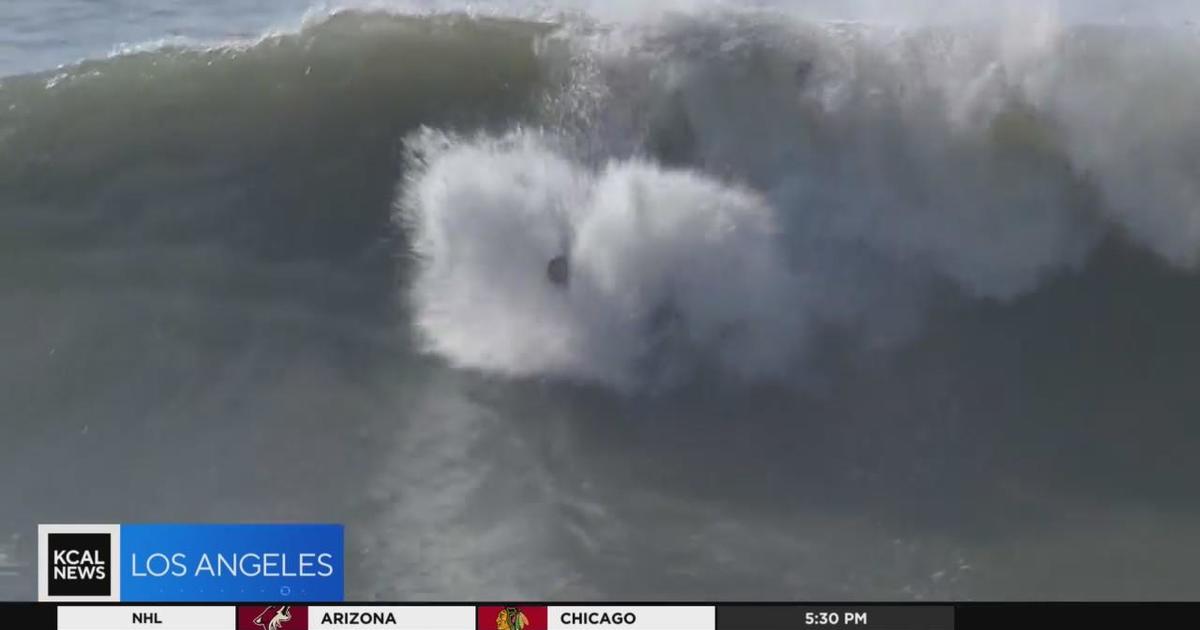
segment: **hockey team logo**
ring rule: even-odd
[[[114,525],[41,525],[39,529],[39,601],[115,601],[119,599],[118,553],[119,529]]]
[[[529,618],[519,608],[513,607],[506,607],[497,614],[496,623],[497,630],[526,630],[530,624]]]
[[[269,606],[239,606],[237,612],[237,630],[308,630],[308,613],[307,606],[275,605]]]
[[[482,606],[477,608],[478,617],[476,626],[478,630],[547,630],[547,608],[540,606]]]

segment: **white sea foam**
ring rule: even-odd
[[[430,132],[408,143],[425,154],[404,204],[415,225],[423,264],[413,293],[418,325],[431,350],[458,365],[511,375],[580,378],[624,385],[646,381],[646,364],[671,374],[711,361],[748,377],[770,373],[803,356],[815,323],[855,328],[858,337],[889,336],[920,318],[926,287],[945,284],[968,298],[1009,300],[1037,289],[1049,277],[1077,269],[1107,232],[1121,231],[1173,264],[1193,268],[1200,252],[1200,182],[1195,170],[1200,149],[1200,91],[1179,78],[1200,69],[1197,40],[1178,30],[1145,47],[1130,31],[1064,26],[1059,14],[1041,3],[991,21],[938,27],[884,27],[820,23],[758,13],[665,15],[634,24],[567,34],[572,59],[564,97],[552,102],[547,132],[458,140]],[[559,291],[544,278],[547,260],[566,252],[576,274],[568,292]]]
[[[657,377],[685,367],[690,358],[709,357],[737,373],[754,375],[780,368],[788,357],[803,314],[796,306],[800,279],[785,266],[772,211],[757,195],[690,172],[666,170],[644,161],[614,161],[591,170],[561,155],[535,133],[517,133],[501,139],[455,140],[428,132],[412,141],[428,161],[413,179],[402,209],[414,230],[421,269],[413,291],[415,322],[430,348],[457,365],[514,375],[560,375],[629,386],[651,369]],[[547,261],[564,253],[570,261],[570,283],[565,289],[553,285],[546,277]]]

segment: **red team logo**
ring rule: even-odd
[[[275,605],[277,606],[239,606],[237,610],[237,630],[308,630],[308,612],[306,606]]]
[[[482,606],[477,608],[477,630],[547,630],[547,607],[527,606]]]

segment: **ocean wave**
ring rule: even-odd
[[[1194,64],[1195,40],[1165,36],[1148,53],[1134,32],[1089,28],[1062,31],[1049,26],[1019,36],[1004,28],[906,29],[766,20],[746,14],[733,16],[674,16],[648,25],[573,34],[566,93],[549,127],[573,159],[593,166],[592,177],[603,181],[618,163],[654,169],[615,197],[620,205],[703,223],[727,218],[720,204],[705,204],[644,161],[666,164],[721,187],[703,194],[717,199],[726,190],[750,190],[781,228],[777,233],[756,232],[753,242],[704,238],[702,230],[638,231],[632,222],[604,245],[627,265],[619,291],[577,310],[524,295],[522,286],[553,296],[535,261],[526,261],[523,279],[495,259],[455,268],[442,264],[463,252],[492,251],[518,259],[503,230],[464,230],[434,246],[417,247],[430,263],[418,282],[418,313],[440,318],[457,312],[458,324],[419,322],[435,350],[458,364],[506,372],[620,380],[636,373],[634,357],[661,349],[631,313],[654,310],[621,303],[626,290],[660,304],[673,301],[670,290],[644,291],[664,275],[654,255],[691,251],[666,284],[711,288],[713,303],[737,303],[720,319],[764,332],[774,343],[768,364],[789,364],[780,354],[803,360],[805,338],[824,328],[842,329],[857,337],[888,340],[909,329],[935,287],[945,286],[968,298],[1008,300],[1037,289],[1046,279],[1079,268],[1106,234],[1121,233],[1176,265],[1192,268],[1200,243],[1192,229],[1200,200],[1191,152],[1200,147],[1193,122],[1200,94],[1175,80],[1181,64]],[[598,215],[575,168],[545,169],[546,154],[525,150],[467,160],[453,150],[427,170],[440,199],[421,208],[460,204],[463,214],[492,211],[511,218],[514,232],[536,240],[523,212],[564,197]],[[747,292],[724,297],[725,277],[698,261],[725,258],[728,248],[772,253],[756,273],[737,272]],[[531,170],[540,173],[519,196],[510,187],[480,188],[482,170],[518,182]],[[594,263],[551,243],[525,249],[542,264],[565,251],[573,263]],[[701,307],[680,313],[683,328],[707,329],[708,311]],[[735,372],[759,365],[760,353],[726,362]],[[745,350],[732,343],[723,350],[727,359]],[[571,351],[555,344],[566,337],[577,342]],[[471,298],[447,306],[448,295]],[[607,307],[627,317],[600,316]]]
[[[93,61],[51,72],[7,78],[0,82],[0,205],[6,207],[0,218],[17,247],[43,247],[63,242],[134,249],[146,244],[219,244],[251,256],[291,259],[343,260],[358,256],[389,235],[388,209],[396,178],[396,146],[403,135],[420,124],[467,128],[502,128],[537,108],[542,76],[531,42],[545,26],[447,16],[429,19],[345,12],[308,26],[297,33],[273,36],[249,46],[156,49]]]
[[[1035,291],[1049,278],[1079,269],[1103,238],[1121,238],[1158,254],[1165,263],[1191,271],[1200,260],[1200,88],[1186,79],[1200,70],[1200,43],[1190,31],[1160,27],[1065,26],[1052,19],[900,27],[813,21],[776,11],[704,9],[609,23],[586,15],[546,20],[350,11],[309,19],[301,30],[233,46],[161,46],[0,82],[0,216],[13,248],[79,239],[116,247],[148,242],[217,244],[269,259],[354,259],[387,239],[389,248],[416,255],[398,258],[414,326],[432,351],[455,365],[511,375],[581,379],[628,387],[711,364],[750,378],[784,374],[808,353],[810,338],[831,327],[863,340],[901,340],[936,294],[1004,301]],[[562,256],[573,273],[565,292],[546,280],[546,264]],[[671,325],[653,323],[664,308]],[[404,221],[389,220],[395,202]]]

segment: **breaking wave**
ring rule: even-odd
[[[402,326],[417,331],[423,349],[461,367],[512,376],[564,378],[631,388],[676,380],[709,368],[744,379],[785,378],[830,330],[872,348],[906,338],[936,299],[1011,300],[1084,265],[1101,240],[1114,237],[1156,253],[1164,263],[1191,271],[1200,261],[1200,89],[1200,42],[1191,31],[1166,27],[1064,26],[1044,14],[1012,21],[904,27],[806,20],[781,11],[676,12],[612,24],[578,15],[555,22],[449,15],[407,16],[348,10],[245,46],[143,50],[0,83],[0,241],[9,260],[51,243],[78,243],[136,261],[139,247],[211,248],[248,259],[359,265],[380,275],[372,290],[393,291],[397,279],[407,300]],[[560,256],[571,271],[564,287],[547,280],[547,264]]]
[[[674,361],[681,355],[708,355],[749,376],[782,364],[804,311],[789,302],[802,294],[779,249],[775,219],[769,206],[754,193],[718,182],[695,172],[665,170],[643,160],[612,161],[594,172],[549,149],[535,136],[520,133],[501,139],[458,143],[432,133],[413,141],[427,163],[407,188],[405,208],[422,268],[414,286],[415,320],[433,350],[464,366],[518,375],[560,374],[626,385],[656,353]],[[561,256],[570,261],[569,283],[562,287],[546,280],[546,262]]]

